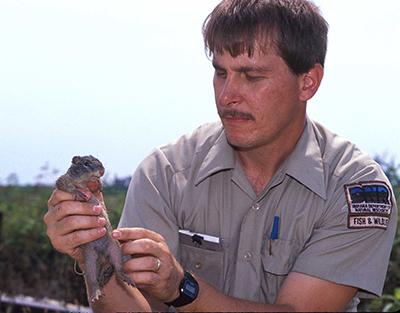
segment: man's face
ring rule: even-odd
[[[300,100],[302,76],[293,74],[282,58],[273,53],[266,54],[260,53],[256,50],[251,59],[246,53],[234,58],[227,52],[220,54],[214,54],[213,65],[215,69],[214,81],[214,87],[217,109],[226,132],[229,143],[237,150],[250,150],[261,147],[267,147],[278,149],[288,141],[297,141],[303,129],[305,121],[306,103]]]

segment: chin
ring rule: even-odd
[[[253,141],[248,138],[231,138],[227,136],[227,140],[229,144],[234,150],[241,151],[245,151],[253,149],[255,146],[253,142]]]

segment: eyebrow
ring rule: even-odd
[[[221,66],[214,60],[213,59],[212,64],[214,68],[214,69],[219,70],[225,70],[221,67],[223,66]]]
[[[237,72],[255,72],[259,73],[270,72],[271,70],[271,68],[266,66],[239,66],[232,69]],[[224,68],[215,61],[212,62],[213,67],[217,70],[225,70]]]

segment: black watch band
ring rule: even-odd
[[[184,306],[191,303],[192,302],[196,299],[199,291],[199,286],[197,282],[194,278],[189,272],[185,271],[184,272],[184,277],[180,283],[179,290],[180,294],[178,298],[171,302],[165,302],[166,305],[175,307],[179,307]]]

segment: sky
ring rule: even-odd
[[[0,0],[0,184],[8,184],[17,175],[19,184],[52,184],[69,166],[73,156],[91,154],[99,158],[106,167],[105,181],[111,181],[116,177],[131,176],[141,161],[156,147],[171,141],[205,123],[218,120],[212,86],[213,68],[204,51],[201,29],[204,19],[220,1],[212,0],[92,0]],[[334,132],[354,142],[373,157],[380,156],[400,163],[399,117],[400,61],[400,0],[314,0],[330,25],[328,52],[325,67],[325,75],[319,91],[308,103],[308,116],[321,122]]]

